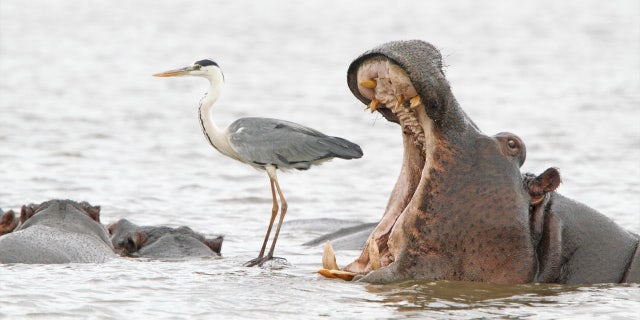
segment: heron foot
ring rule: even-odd
[[[280,257],[266,256],[264,257],[259,257],[246,262],[243,266],[248,267],[258,266],[261,267],[267,267],[273,269],[277,269],[282,268],[289,265],[288,261],[284,258]]]

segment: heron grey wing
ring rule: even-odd
[[[244,161],[257,165],[266,165],[271,164],[276,166],[285,168],[290,166],[291,161],[309,161],[309,159],[313,159],[316,152],[306,150],[305,145],[309,143],[315,136],[324,136],[323,134],[314,130],[304,130],[306,127],[292,125],[286,121],[267,118],[242,118],[237,120],[229,126],[229,140],[232,146]]]
[[[308,169],[313,162],[335,157],[348,158],[359,158],[362,154],[359,146],[340,138],[330,137],[316,130],[291,122],[282,120],[265,118],[243,118],[237,120],[229,126],[229,141],[238,154],[246,161],[261,166],[271,164],[281,168]]]

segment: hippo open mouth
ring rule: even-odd
[[[435,165],[433,159],[440,147],[434,129],[434,120],[427,115],[426,107],[406,71],[396,62],[385,55],[365,55],[354,62],[349,70],[349,86],[356,96],[367,105],[371,112],[380,111],[388,120],[399,123],[402,129],[404,149],[404,157],[401,172],[383,217],[371,235],[360,258],[344,268],[344,271],[360,274],[367,274],[374,270],[385,267],[396,260],[405,235],[403,232],[394,232],[396,227],[403,224],[398,222],[403,218],[410,202],[414,199],[422,181],[428,180],[431,168]],[[426,255],[439,255],[438,245],[424,247]],[[439,157],[445,156],[446,152],[440,152]]]
[[[371,236],[360,259],[350,264],[344,270],[362,274],[366,274],[376,269],[382,268],[387,266],[396,259],[405,234],[401,232],[393,232],[395,227],[402,224],[398,222],[402,217],[415,194],[421,181],[427,179],[433,163],[434,152],[437,148],[437,140],[435,136],[433,120],[427,115],[425,107],[420,96],[416,91],[406,71],[395,62],[384,56],[374,56],[365,60],[358,66],[356,74],[357,89],[364,99],[370,100],[368,107],[372,112],[379,111],[388,119],[399,123],[402,129],[404,149],[404,158],[401,173],[386,210],[385,214]],[[439,255],[437,246],[425,247],[425,254],[434,255]]]
[[[357,261],[349,265],[345,270],[360,273],[368,273],[374,269],[385,267],[395,260],[402,232],[392,232],[413,198],[421,180],[429,175],[429,170],[432,166],[436,141],[433,130],[433,121],[427,115],[422,100],[413,86],[406,72],[397,64],[385,57],[378,56],[366,60],[358,67],[357,74],[358,91],[362,96],[371,101],[368,105],[372,112],[378,110],[388,118],[397,119],[402,129],[404,149],[404,161],[399,179],[385,213],[378,226],[372,234],[365,250],[366,254]],[[437,247],[427,248],[430,254],[438,254]]]
[[[443,72],[441,54],[431,45],[422,41],[400,41],[384,44],[367,52],[352,62],[348,71],[348,84],[353,94],[373,112],[378,111],[388,120],[399,124],[402,131],[404,152],[401,171],[382,218],[370,237],[360,257],[340,271],[320,273],[347,279],[362,275],[362,281],[383,282],[417,278],[474,280],[483,278],[485,266],[506,262],[494,250],[505,252],[515,243],[524,252],[516,254],[526,260],[524,251],[532,249],[528,223],[528,201],[519,191],[523,190],[519,169],[525,158],[524,144],[517,136],[505,133],[490,137],[483,134],[458,105]],[[329,245],[323,259],[325,269],[338,269]],[[523,282],[532,272],[532,264],[526,264],[518,275],[524,279],[510,279],[506,282]],[[485,231],[493,234],[487,237],[482,235]],[[488,246],[483,248],[482,237]]]

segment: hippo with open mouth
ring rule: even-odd
[[[441,55],[435,47],[423,41],[413,40],[386,43],[365,53],[352,62],[348,70],[348,85],[353,94],[373,112],[378,111],[388,120],[399,124],[402,132],[404,151],[401,171],[382,218],[371,234],[359,258],[340,270],[335,262],[335,257],[328,243],[323,256],[323,269],[318,272],[326,276],[380,283],[405,280],[460,280],[515,284],[533,282],[583,283],[640,281],[639,237],[622,229],[609,219],[594,210],[553,192],[560,182],[559,172],[554,167],[537,176],[521,173],[520,168],[525,161],[526,151],[523,141],[512,133],[502,133],[492,136],[484,135],[459,106],[443,73]]]

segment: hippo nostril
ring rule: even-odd
[[[130,255],[133,253],[138,251],[137,245],[132,237],[128,237],[124,243],[123,246],[123,252],[128,255]]]

